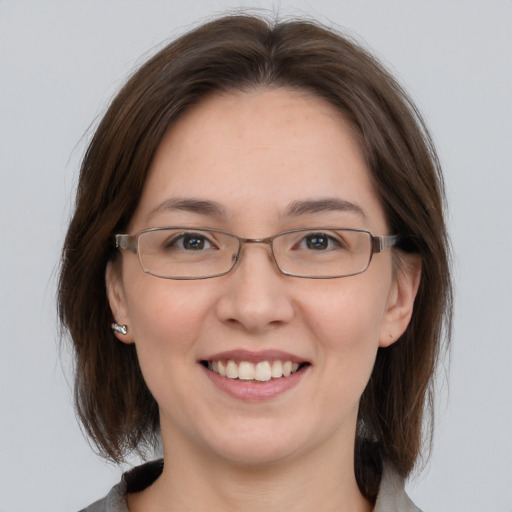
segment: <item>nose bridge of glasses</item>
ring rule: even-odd
[[[265,238],[239,238],[239,249],[236,260],[238,261],[241,259],[243,250],[244,250],[246,244],[260,244],[268,246],[265,248],[269,257],[274,264],[277,265],[274,253],[273,246],[273,237],[267,237]]]

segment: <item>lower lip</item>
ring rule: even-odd
[[[210,381],[219,389],[225,393],[237,399],[248,401],[261,401],[273,399],[284,393],[297,385],[307,371],[308,367],[303,368],[287,377],[283,377],[263,382],[253,381],[246,381],[224,377],[204,367],[202,367]]]

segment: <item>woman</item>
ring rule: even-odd
[[[338,34],[309,22],[270,23],[254,16],[228,16],[203,25],[167,46],[138,70],[113,101],[94,136],[82,164],[75,211],[65,243],[59,293],[60,316],[73,341],[76,354],[76,404],[81,421],[103,455],[118,462],[130,451],[147,452],[161,435],[164,459],[133,469],[111,493],[86,511],[199,510],[267,510],[418,511],[405,494],[402,483],[415,465],[423,439],[422,424],[431,403],[431,385],[444,327],[449,329],[451,294],[441,175],[435,151],[420,116],[392,77],[368,53]]]

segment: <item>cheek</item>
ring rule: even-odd
[[[168,372],[170,367],[178,373],[184,371],[185,362],[195,363],[197,355],[197,340],[201,338],[200,333],[206,324],[211,305],[207,294],[199,292],[199,288],[188,282],[171,282],[144,275],[127,294],[131,298],[128,303],[128,307],[132,331],[141,367],[146,380],[151,381],[154,374],[158,375],[164,372]]]
[[[310,312],[307,316],[313,319],[314,326],[325,340],[338,346],[354,347],[364,342],[377,344],[380,331],[385,315],[390,284],[386,278],[378,281],[364,277],[373,277],[368,273],[328,282],[324,289],[314,294],[315,298],[322,298],[309,303]]]
[[[172,281],[157,278],[143,274],[127,291],[129,316],[134,328],[135,342],[158,334],[175,338],[186,340],[187,334],[193,326],[199,326],[207,308],[208,298],[188,281]]]
[[[377,286],[367,286],[362,274],[339,283],[338,289],[323,294],[324,300],[312,304],[309,317],[314,320],[310,326],[317,339],[317,354],[331,379],[330,384],[334,390],[333,396],[348,395],[358,401],[370,377],[379,345],[379,341],[386,305],[388,287],[384,284]]]

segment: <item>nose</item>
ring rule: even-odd
[[[222,278],[222,292],[217,305],[217,316],[222,322],[237,326],[249,332],[263,332],[290,322],[294,315],[294,309],[287,282],[291,278],[282,274],[275,264],[268,245],[255,243],[243,245],[239,260],[233,271]]]

